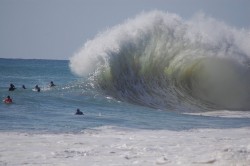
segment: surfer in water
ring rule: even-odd
[[[35,87],[35,90],[38,92],[40,92],[41,89],[40,88],[37,84]]]
[[[25,89],[26,89],[25,85],[22,85],[22,88]]]
[[[8,97],[2,101],[7,104],[13,103],[12,102],[12,98],[11,100],[10,96],[6,96]]]
[[[54,81],[51,81],[49,86],[52,87],[57,86],[52,82]]]
[[[83,112],[79,111],[81,110],[79,109],[78,108],[75,114],[76,115],[84,115]]]
[[[16,88],[15,87],[11,82],[9,89],[9,91],[14,91]]]

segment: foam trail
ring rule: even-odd
[[[249,110],[250,106],[249,102],[250,98],[250,71],[249,66],[250,48],[248,47],[250,43],[250,30],[240,30],[229,26],[212,18],[207,17],[202,14],[198,14],[190,20],[184,20],[176,14],[165,13],[160,11],[153,11],[148,13],[143,13],[138,16],[97,35],[94,39],[86,42],[82,49],[70,59],[70,67],[73,72],[81,76],[85,76],[92,75],[92,82],[99,88],[105,91],[106,93],[122,100],[158,108],[183,111],[189,108],[193,111],[198,108],[235,109]]]

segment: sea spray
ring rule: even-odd
[[[108,94],[121,100],[152,107],[169,110],[188,111],[198,111],[210,109],[217,109],[250,110],[250,71],[249,66],[250,48],[249,50],[250,39],[248,30],[238,30],[212,18],[199,14],[190,20],[184,20],[176,14],[172,14],[159,11],[153,11],[148,13],[143,13],[132,19],[127,20],[122,24],[113,27],[98,35],[92,40],[87,41],[81,50],[70,59],[70,67],[73,72],[81,76],[88,76],[95,87]]]

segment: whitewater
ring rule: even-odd
[[[3,100],[8,94],[13,98],[14,104],[0,103],[0,165],[16,166],[25,165],[94,165],[108,165],[112,166],[123,165],[224,165],[250,165],[250,66],[250,30],[233,27],[223,22],[200,13],[187,20],[175,14],[155,10],[150,12],[144,12],[117,25],[99,33],[87,42],[71,56],[70,60],[0,59],[0,95]],[[18,88],[12,92],[8,92],[8,87],[11,82]],[[83,112],[84,116],[77,116],[74,111],[78,108]],[[35,85],[41,86],[41,92],[32,91]],[[48,85],[51,80],[57,85],[51,89]],[[28,89],[21,89],[23,84]]]
[[[250,96],[249,61],[250,51],[249,44],[250,42],[249,31],[245,30],[238,30],[214,19],[200,14],[188,21],[186,21],[174,14],[155,11],[156,12],[144,13],[131,20],[125,22],[97,35],[94,39],[87,42],[82,49],[71,58],[70,65],[72,71],[81,76],[92,74],[92,82],[107,93],[121,100],[149,106],[156,108],[167,110],[184,111],[200,111],[212,108],[213,109],[249,110],[250,106],[249,102]]]

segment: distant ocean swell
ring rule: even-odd
[[[138,16],[97,35],[94,39],[86,42],[82,49],[70,59],[70,67],[73,72],[81,76],[87,76],[94,87],[120,100],[130,102],[160,109],[181,111],[192,111],[218,109],[241,110],[250,110],[250,46],[250,30],[238,30],[227,25],[212,18],[207,17],[202,14],[198,14],[192,19],[187,21],[174,14],[165,13],[160,11],[153,11],[148,13],[143,13]]]

